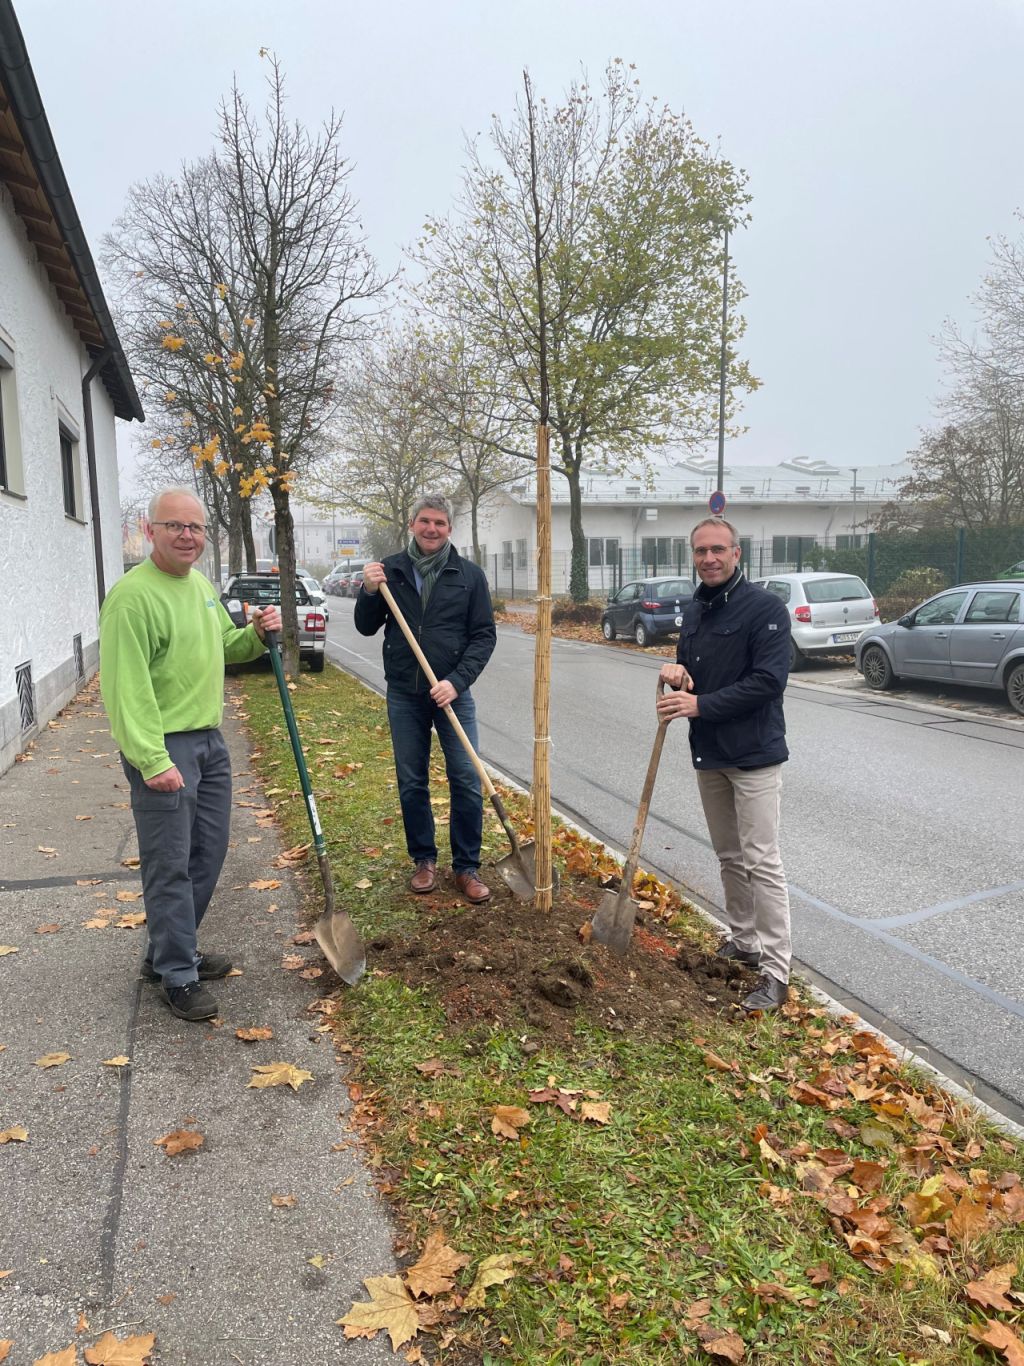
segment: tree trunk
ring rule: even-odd
[[[586,602],[589,598],[589,576],[587,542],[583,524],[582,499],[580,480],[581,457],[574,454],[569,436],[563,432],[562,439],[563,472],[569,485],[571,553],[569,588],[573,602]]]

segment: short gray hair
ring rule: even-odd
[[[439,494],[429,494],[418,497],[411,508],[410,521],[414,521],[420,512],[427,508],[445,513],[449,526],[453,526],[453,511],[451,502],[446,496]]]
[[[202,508],[202,503],[194,489],[176,486],[169,486],[161,489],[154,493],[148,505],[147,518],[152,523],[160,502],[164,497],[173,496],[186,496],[194,500]]]
[[[698,530],[706,526],[711,526],[727,530],[730,534],[732,547],[739,547],[739,535],[737,529],[728,521],[720,517],[707,517],[694,526],[690,534],[690,543],[692,549],[694,537]]]

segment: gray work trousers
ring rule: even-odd
[[[228,848],[232,788],[229,752],[219,728],[167,734],[164,741],[173,764],[180,770],[185,786],[175,792],[158,792],[147,787],[141,773],[122,757],[122,765],[131,785],[131,804],[137,832],[149,942],[149,955],[165,986],[176,987],[198,980],[197,932],[216,886]]]
[[[743,951],[760,954],[760,971],[786,984],[789,979],[791,952],[789,894],[779,848],[779,826],[782,780],[781,764],[748,771],[732,768],[696,772],[699,791],[713,846],[719,860],[725,899],[725,916],[731,940]]]

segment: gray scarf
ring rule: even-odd
[[[438,576],[448,561],[451,545],[450,539],[443,547],[432,555],[425,555],[420,549],[414,537],[411,537],[408,549],[409,556],[421,578],[421,606],[424,611]]]

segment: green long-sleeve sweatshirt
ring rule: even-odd
[[[252,625],[240,629],[233,624],[211,582],[193,568],[185,577],[164,573],[148,559],[118,580],[105,600],[100,615],[100,679],[102,696],[110,720],[112,734],[125,758],[148,779],[173,765],[164,743],[164,734],[218,727],[223,717],[224,663],[241,663],[258,657],[265,648]]]

